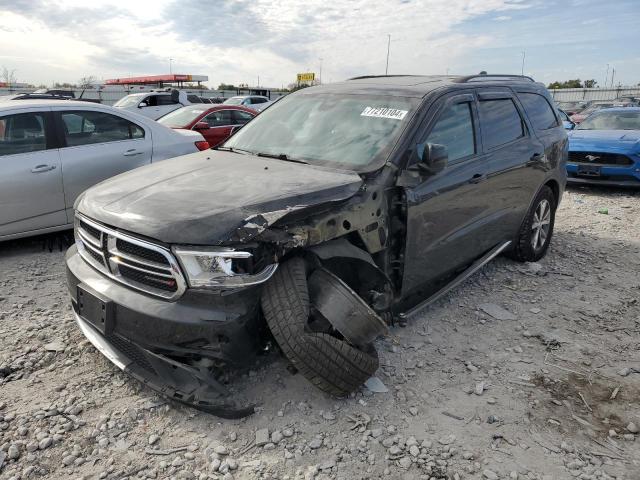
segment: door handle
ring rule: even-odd
[[[50,171],[55,169],[57,165],[51,165],[41,164],[31,169],[31,173],[40,173]]]
[[[133,156],[142,154],[143,152],[138,151],[134,149],[129,149],[131,150],[127,150],[123,155],[124,156]]]
[[[484,174],[476,173],[478,174],[474,174],[470,180],[470,183],[476,184],[481,182],[485,180],[487,178],[485,174]]]

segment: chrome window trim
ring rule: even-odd
[[[76,242],[79,254],[87,263],[106,276],[133,289],[174,302],[183,295],[187,287],[186,282],[179,265],[172,252],[168,249],[153,243],[145,241],[105,226],[96,222],[81,214],[77,213],[75,222]],[[176,281],[176,292],[170,292],[154,288],[148,285],[133,281],[121,275],[118,269],[119,264],[130,268],[160,277],[171,278]],[[141,258],[134,258],[130,255],[120,253],[116,246],[117,238],[135,245],[161,254],[167,261],[169,265],[164,265]],[[93,241],[89,240],[93,237],[80,227],[80,221],[101,232],[100,243],[104,241],[104,235],[108,236],[105,249],[102,245],[98,249]],[[139,267],[128,264],[126,260],[132,261],[140,265],[146,265],[154,268],[166,270],[167,274],[145,270]],[[87,243],[91,248],[91,250],[102,257],[102,264],[86,252]]]

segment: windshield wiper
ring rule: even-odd
[[[297,159],[292,158],[283,153],[279,154],[272,154],[268,153],[259,152],[254,154],[260,157],[272,158],[296,163],[306,164],[308,165],[309,163],[303,160]]]
[[[222,146],[218,147],[214,147],[214,150],[225,151],[233,153],[243,154],[244,155],[253,154],[253,152],[246,150],[231,147],[227,147]]]

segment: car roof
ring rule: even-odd
[[[620,112],[640,112],[640,106],[638,107],[611,107],[598,110],[593,114],[599,114],[603,112],[613,112],[611,111]]]
[[[24,99],[26,100],[14,101],[9,100],[0,102],[0,109],[30,108],[35,107],[45,107],[54,106],[58,107],[62,106],[77,107],[84,107],[101,108],[109,110],[113,108],[111,106],[93,102],[89,102],[78,100],[62,100],[58,99],[54,100],[46,99]]]
[[[531,86],[539,89],[545,87],[540,83],[536,82],[531,78],[518,75],[486,75],[463,76],[431,75],[402,75],[368,76],[356,77],[342,82],[308,88],[298,91],[302,93],[350,93],[354,94],[377,93],[384,95],[394,95],[399,96],[422,97],[434,90],[446,87],[462,88],[472,86]]]

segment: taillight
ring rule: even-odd
[[[198,150],[202,151],[210,148],[210,146],[208,142],[206,141],[197,141],[196,140],[195,145],[198,149]]]

